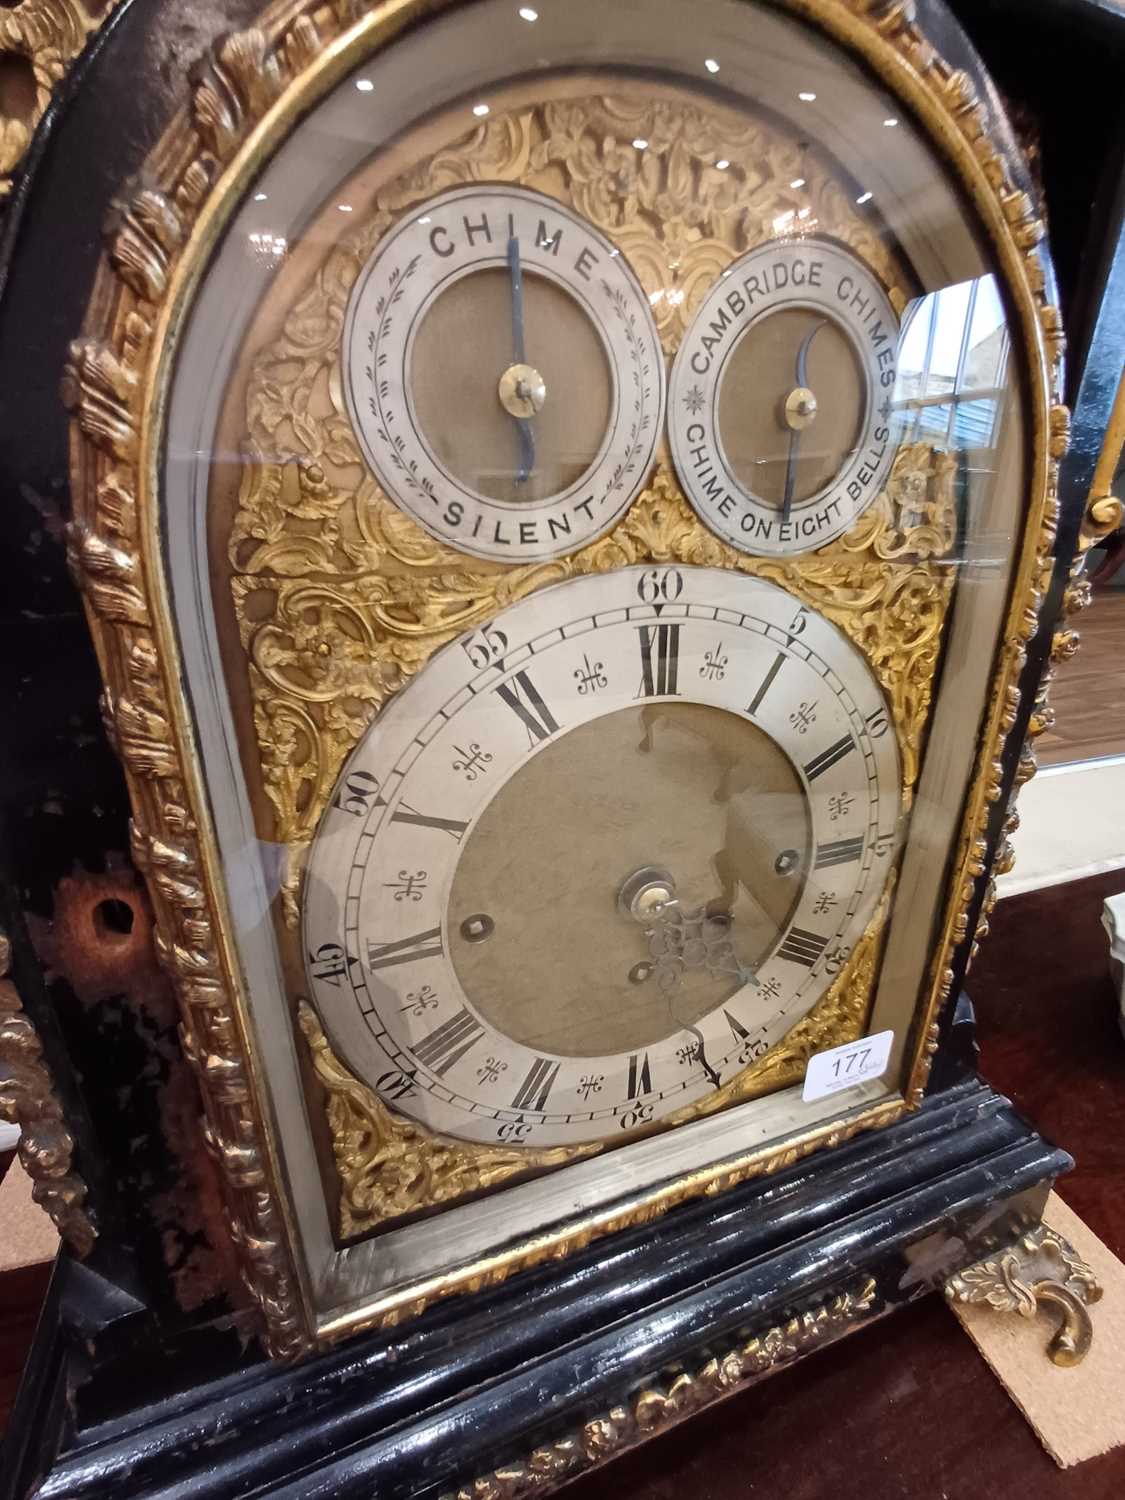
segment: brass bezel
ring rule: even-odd
[[[1003,275],[1022,335],[1027,368],[1032,453],[1027,517],[947,900],[924,1001],[918,1010],[905,1093],[776,1145],[692,1174],[575,1225],[565,1226],[352,1313],[316,1323],[316,1303],[302,1261],[231,942],[225,893],[180,677],[157,530],[157,459],[177,335],[210,252],[253,176],[299,117],[350,69],[414,22],[457,0],[387,0],[356,20],[354,8],[308,0],[278,0],[255,27],[221,40],[112,225],[81,339],[74,347],[64,389],[72,409],[73,563],[82,585],[106,690],[106,718],[125,764],[134,810],[134,857],[150,884],[161,950],[178,986],[185,1048],[198,1069],[211,1142],[224,1170],[231,1224],[273,1353],[289,1357],[354,1330],[411,1316],[437,1297],[494,1283],[521,1267],[564,1255],[601,1234],[651,1220],[685,1198],[714,1193],[897,1117],[920,1103],[936,1043],[938,1014],[952,984],[954,951],[969,938],[968,913],[978,880],[987,873],[987,824],[1001,789],[1001,757],[1019,705],[1018,680],[1050,571],[1057,510],[1057,467],[1066,442],[1067,413],[1058,402],[1062,325],[1037,248],[1045,233],[1031,196],[1011,178],[1005,145],[993,136],[990,112],[967,75],[948,66],[918,28],[910,0],[778,0],[780,8],[812,24],[859,58],[911,109],[968,194]]]

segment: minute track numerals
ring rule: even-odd
[[[652,1123],[720,1086],[776,1042],[825,993],[869,919],[890,867],[900,810],[900,764],[883,697],[859,654],[835,628],[772,584],[715,570],[633,568],[559,584],[515,605],[486,628],[450,645],[390,704],[348,761],[310,853],[303,929],[311,990],[333,1040],[356,1072],[377,1087],[391,1106],[439,1131],[478,1141],[543,1146],[609,1138]],[[513,1038],[494,1021],[488,983],[469,991],[458,975],[465,953],[488,959],[519,944],[501,909],[449,912],[454,879],[493,801],[541,755],[567,755],[568,735],[601,730],[626,709],[639,715],[636,754],[643,756],[674,721],[682,703],[719,711],[764,733],[783,753],[807,810],[807,834],[792,848],[763,847],[758,857],[771,880],[791,882],[792,908],[754,967],[733,968],[707,1013],[678,1020],[676,999],[649,990],[660,1017],[643,1045],[606,1053],[572,1036],[565,1051]],[[620,950],[606,951],[607,986],[645,956],[644,924],[615,913]],[[527,1005],[553,1020],[552,975],[537,947],[521,953]],[[599,860],[557,874],[612,905],[624,874]],[[504,827],[495,855],[512,869],[498,884],[519,896],[523,827]],[[544,919],[572,954],[589,941],[562,898]],[[718,895],[718,873],[706,889],[678,891],[685,909]],[[455,769],[473,749],[481,758],[474,780]],[[595,662],[603,686],[583,693],[583,679]],[[650,835],[656,864],[664,833],[656,816]],[[605,765],[607,784],[630,769]],[[709,846],[700,868],[723,862]],[[741,936],[737,917],[728,933],[736,951]],[[710,782],[684,796],[713,797]],[[565,800],[556,816],[574,816]]]
[[[348,412],[365,457],[388,494],[432,535],[474,556],[511,562],[553,557],[576,550],[615,525],[647,479],[663,421],[665,365],[648,300],[621,251],[593,225],[553,198],[515,186],[473,186],[449,190],[420,205],[383,237],[356,281],[347,309],[343,342],[343,383]],[[448,316],[448,330],[432,337],[427,331],[440,304],[437,323]]]
[[[703,301],[677,353],[669,383],[668,430],[676,469],[691,504],[709,527],[744,552],[767,555],[794,554],[822,546],[849,529],[876,498],[889,473],[895,452],[893,406],[899,326],[893,307],[875,276],[853,254],[827,241],[806,239],[762,245],[731,265]]]

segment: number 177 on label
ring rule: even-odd
[[[886,1071],[894,1038],[893,1030],[865,1037],[815,1055],[809,1063],[804,1082],[802,1096],[803,1102],[810,1102],[879,1077]]]

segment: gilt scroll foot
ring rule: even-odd
[[[1029,1319],[1046,1307],[1062,1320],[1047,1346],[1048,1357],[1058,1366],[1071,1367],[1081,1362],[1089,1350],[1093,1332],[1088,1306],[1101,1298],[1102,1292],[1090,1267],[1080,1258],[1068,1241],[1043,1223],[1021,1236],[1014,1246],[973,1264],[948,1279],[944,1294],[951,1303],[985,1303],[1002,1312],[1015,1312]]]

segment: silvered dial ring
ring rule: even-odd
[[[558,200],[520,186],[484,185],[455,188],[418,205],[381,239],[355,282],[346,313],[342,358],[345,401],[363,453],[386,492],[433,536],[474,556],[507,561],[542,559],[576,550],[614,525],[647,479],[662,424],[665,366],[647,298],[624,256],[605,234]]]
[[[837,244],[812,238],[766,244],[749,252],[725,270],[701,304],[676,355],[669,385],[668,427],[675,466],[686,494],[704,523],[739,549],[752,554],[785,555],[814,550],[847,531],[873,502],[886,481],[895,453],[894,395],[898,346],[898,319],[879,280],[857,257]]]
[[[859,652],[835,627],[773,584],[711,569],[659,567],[588,576],[541,591],[445,649],[382,713],[347,762],[311,850],[305,885],[304,938],[311,994],[340,1053],[396,1109],[442,1132],[478,1141],[539,1147],[618,1137],[701,1099],[774,1045],[829,987],[870,919],[890,869],[900,812],[901,768],[886,701]]]

